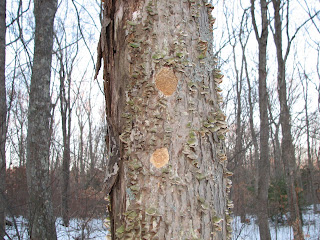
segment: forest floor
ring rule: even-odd
[[[241,223],[240,217],[236,216],[233,221],[233,231],[234,231],[232,240],[260,240],[259,229],[257,223],[257,219],[255,216],[247,215],[246,218],[246,223]],[[306,240],[320,240],[320,212],[314,213],[313,206],[309,206],[304,210],[302,214],[303,218],[303,232]],[[270,225],[271,239],[274,240],[289,240],[293,239],[293,232],[291,227],[287,225],[282,223],[278,223],[278,224],[274,221],[269,220]],[[282,216],[282,220],[286,220],[286,216]],[[320,205],[318,205],[316,209],[320,209]]]
[[[69,227],[62,226],[62,219],[57,217],[56,224],[56,228],[58,240],[87,240],[91,239],[98,240],[105,240],[106,238],[107,231],[103,224],[103,220],[99,219],[88,219],[90,220],[82,219],[71,219],[70,222]],[[5,237],[5,240],[27,240],[28,238],[27,227],[27,223],[26,219],[20,216],[15,219],[16,224],[19,232],[19,237],[15,226],[7,226],[6,231],[9,236]],[[6,219],[12,222],[12,219],[8,218]]]
[[[87,240],[91,239],[100,240],[105,240],[106,238],[107,231],[103,224],[103,220],[99,219],[83,220],[85,219],[71,219],[69,227],[63,227],[61,218],[57,218],[56,224],[58,240],[68,240],[83,239]],[[234,232],[232,240],[260,240],[259,234],[259,230],[256,217],[247,214],[245,223],[241,223],[240,217],[236,216],[233,222],[233,228]],[[305,240],[320,240],[320,212],[314,213],[312,205],[303,211],[303,220],[304,224],[303,229],[305,237]],[[271,239],[274,240],[288,240],[293,239],[293,233],[291,228],[287,225],[278,223],[277,225],[274,221],[270,221]],[[22,216],[15,219],[17,227],[19,231],[19,237],[14,226],[7,226],[6,230],[9,236],[4,238],[7,240],[13,239],[15,240],[19,239],[24,240],[28,239],[26,221]],[[284,215],[282,219],[287,218]],[[318,205],[318,209],[320,209],[320,205]],[[10,218],[7,219],[12,222]]]

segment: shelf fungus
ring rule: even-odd
[[[176,90],[177,88],[178,80],[174,73],[172,69],[168,67],[163,67],[156,75],[155,80],[156,88],[160,91],[165,95],[167,96],[171,96]]]
[[[223,162],[227,160],[227,156],[223,153],[218,153],[217,155],[219,159],[220,162]]]
[[[168,164],[169,160],[169,156],[168,149],[166,148],[160,148],[153,152],[152,157],[151,155],[150,161],[153,165],[154,167],[159,168],[163,167]]]
[[[204,40],[199,39],[198,42],[198,50],[205,56],[206,54],[207,49],[208,51],[208,42]]]
[[[217,216],[213,216],[212,219],[213,222],[217,224],[221,223],[223,220],[222,218]]]
[[[223,174],[223,175],[225,178],[230,177],[234,174],[233,173],[229,171],[225,171]]]

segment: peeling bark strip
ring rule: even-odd
[[[103,72],[108,128],[107,145],[113,152],[107,160],[109,168],[106,179],[107,193],[111,190],[110,197],[111,239],[217,239],[222,240],[231,238],[231,223],[230,210],[234,205],[226,198],[232,183],[228,178],[231,174],[226,168],[226,156],[224,146],[225,132],[227,131],[226,116],[221,112],[219,104],[223,100],[218,86],[222,81],[223,76],[217,68],[212,51],[212,26],[214,19],[211,15],[212,5],[201,0],[168,0],[164,1],[146,0],[113,1],[104,0],[104,19],[110,19],[108,26],[102,29],[98,49],[98,63],[103,57]],[[119,168],[116,180],[114,173],[115,162]]]

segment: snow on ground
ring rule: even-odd
[[[103,220],[97,219],[86,220],[84,219],[71,219],[70,222],[69,227],[64,227],[62,224],[62,219],[58,218],[56,221],[56,228],[58,240],[76,240],[74,239],[83,240],[87,240],[91,239],[98,240],[105,240],[107,232],[103,224]],[[13,239],[16,240],[20,239],[23,240],[28,240],[27,225],[27,220],[20,216],[15,219],[19,234],[18,236],[15,226],[6,226],[6,232],[11,238],[5,237],[5,240]],[[12,222],[12,219],[8,218],[6,219]]]
[[[63,227],[61,218],[57,218],[56,225],[58,240],[72,240],[76,239],[87,240],[91,239],[100,240],[105,240],[107,232],[103,224],[103,220],[97,219],[86,220],[84,219],[74,219],[70,220],[70,227]],[[247,216],[247,223],[241,223],[240,217],[235,217],[232,224],[234,232],[232,240],[260,240],[256,216]],[[304,222],[303,231],[305,235],[305,240],[320,240],[320,213],[314,213],[311,206],[307,210],[303,211],[303,220]],[[28,239],[26,220],[22,217],[18,217],[15,219],[19,233],[19,238],[14,226],[7,226],[6,230],[10,238],[5,237],[5,240],[13,239],[15,240],[19,239],[24,240]],[[284,225],[276,224],[270,221],[271,240],[289,240],[293,239],[293,233],[291,227]],[[318,205],[318,209],[320,209],[320,205]],[[13,221],[9,217],[8,220]]]
[[[260,240],[259,233],[259,229],[257,223],[257,218],[253,216],[247,216],[248,223],[241,223],[240,218],[238,216],[234,218],[232,225],[233,227],[233,236],[232,240]],[[303,228],[303,232],[305,236],[305,240],[320,240],[320,213],[314,213],[312,205],[303,212],[303,220],[304,224]],[[284,225],[279,224],[277,225],[273,222],[269,221],[270,226],[271,238],[273,240],[289,240],[293,239],[293,232],[291,227]],[[320,209],[320,205],[318,205],[318,209]]]

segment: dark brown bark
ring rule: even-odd
[[[293,228],[294,234],[294,239],[300,240],[304,239],[302,228],[302,224],[300,216],[300,212],[298,202],[298,198],[295,186],[296,163],[295,154],[295,149],[293,143],[291,132],[291,118],[290,111],[288,106],[287,91],[286,79],[285,72],[286,66],[285,66],[287,57],[290,49],[291,42],[289,42],[286,51],[285,57],[283,57],[282,38],[282,22],[281,18],[280,11],[281,0],[272,0],[273,5],[274,9],[274,40],[276,48],[277,54],[278,74],[277,78],[278,82],[278,91],[280,106],[280,121],[282,132],[282,146],[281,144],[282,158],[286,174],[287,189],[288,203],[290,214],[290,222]]]
[[[112,153],[108,158],[106,182],[107,192],[111,191],[111,231],[112,239],[231,239],[230,217],[228,209],[234,205],[226,199],[226,185],[230,188],[231,183],[225,178],[231,174],[226,170],[226,159],[223,139],[226,128],[225,115],[220,111],[218,103],[222,100],[216,89],[222,75],[214,67],[212,52],[212,34],[208,29],[214,21],[210,15],[210,5],[205,6],[202,1],[167,0],[169,1],[121,0],[115,1],[104,1],[104,16],[97,57],[103,56],[104,80],[108,129],[107,142]]]
[[[51,107],[50,88],[51,65],[53,44],[53,24],[57,6],[57,0],[34,0],[35,31],[34,54],[31,81],[29,101],[28,118],[27,149],[27,174],[29,197],[29,230],[30,238],[35,240],[46,239],[56,239],[55,221],[53,213],[50,189],[49,166],[49,146],[51,137],[50,132],[50,111]]]
[[[260,0],[261,20],[261,35],[259,35],[255,18],[255,13],[254,0],[251,0],[251,11],[252,21],[256,37],[259,47],[259,102],[260,124],[260,158],[258,166],[258,190],[257,199],[259,203],[258,216],[258,222],[260,234],[260,239],[265,240],[271,240],[269,225],[268,220],[268,192],[270,173],[269,148],[269,134],[268,111],[268,102],[266,78],[267,78],[267,71],[266,67],[267,61],[267,51],[268,29],[267,6],[267,0]]]
[[[5,214],[6,204],[5,200],[6,178],[6,157],[5,150],[7,127],[6,119],[7,117],[6,90],[5,77],[5,47],[6,25],[6,0],[0,1],[0,239],[3,239],[5,232]]]

